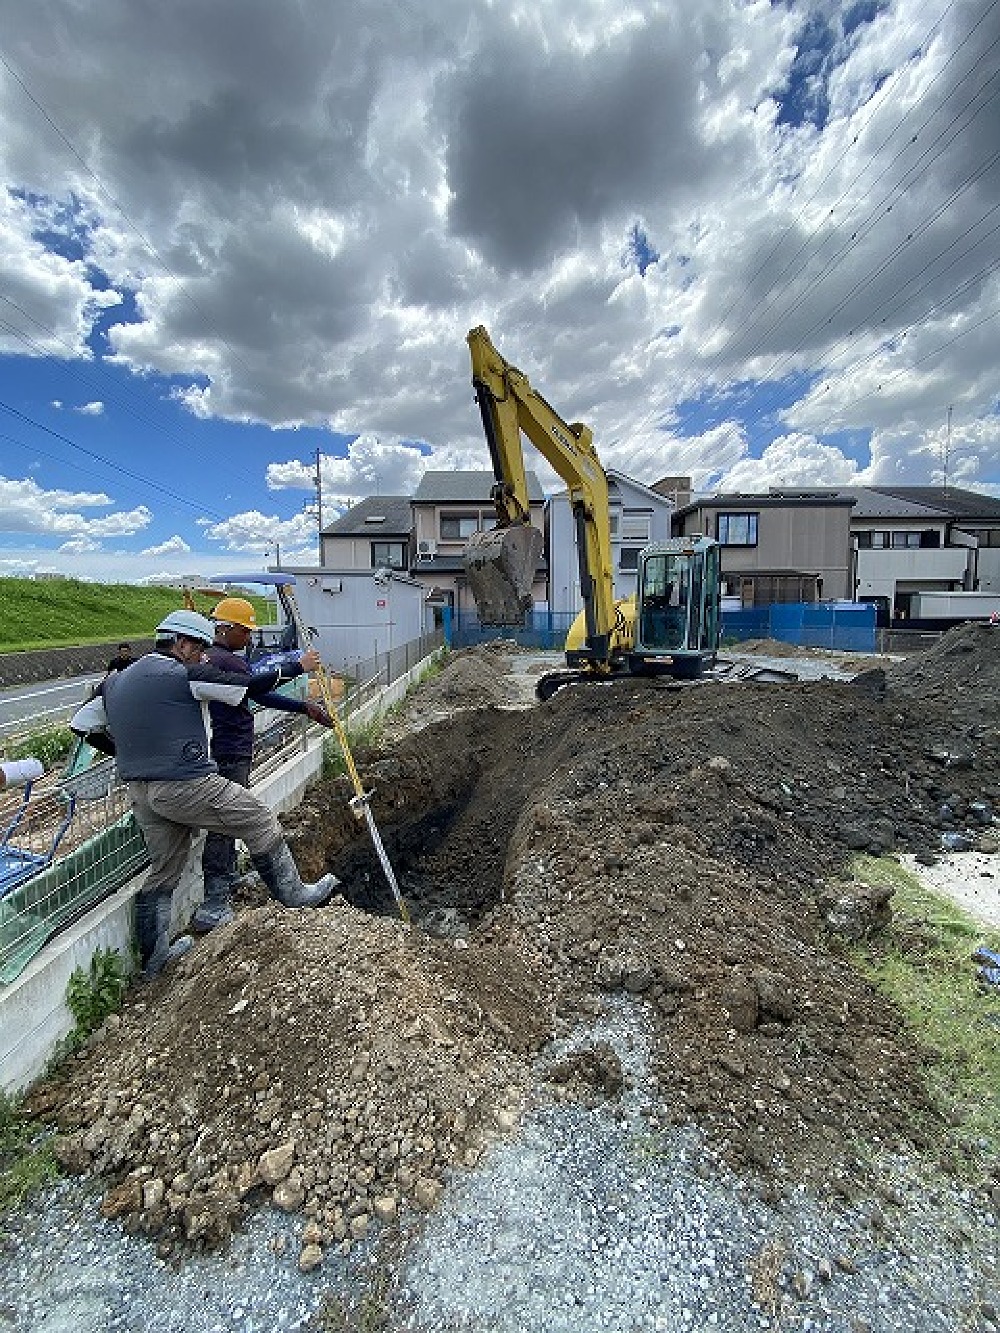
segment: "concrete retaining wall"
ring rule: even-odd
[[[113,643],[0,654],[0,688],[24,684],[30,684],[94,673],[103,671],[111,659],[117,655],[118,640]],[[152,650],[153,640],[131,640],[134,652],[139,655]]]
[[[97,948],[117,950],[126,959],[132,956],[132,901],[144,881],[144,873],[93,908],[78,922],[55,937],[12,984],[0,990],[0,1089],[10,1093],[23,1090],[43,1073],[59,1041],[73,1029],[73,1019],[65,1004],[66,985],[75,968],[87,969]],[[332,733],[311,728],[305,748],[253,786],[255,793],[279,814],[298,805],[307,787],[322,770],[324,742]],[[200,856],[203,834],[195,841],[175,897],[175,925],[183,925],[201,900]],[[359,729],[394,705],[429,664],[426,660],[384,689],[379,696],[351,715],[350,726]]]

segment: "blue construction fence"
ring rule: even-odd
[[[826,648],[836,651],[872,653],[876,651],[876,610],[873,604],[845,602],[779,604],[736,611],[722,611],[722,645],[753,639],[772,639],[804,647]],[[464,614],[453,619],[445,628],[446,640],[452,648],[466,648],[497,639],[513,640],[521,647],[560,652],[575,614],[535,611],[528,616],[523,627],[482,627],[475,616]]]

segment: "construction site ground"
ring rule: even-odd
[[[571,688],[533,706],[536,676],[554,664],[503,642],[449,656],[356,756],[414,925],[403,924],[340,778],[325,779],[284,822],[304,875],[336,871],[343,895],[319,912],[281,910],[248,888],[234,924],[211,934],[153,985],[131,989],[123,1010],[30,1099],[57,1128],[56,1151],[70,1177],[1,1227],[0,1328],[35,1333],[99,1330],[461,1330],[476,1333],[790,1328],[844,1332],[1000,1329],[1000,1145],[975,1130],[975,1111],[940,1076],[940,1053],[918,1041],[904,1014],[869,982],[863,961],[892,946],[918,959],[933,946],[934,920],[903,936],[893,926],[890,882],[855,874],[857,856],[879,864],[901,856],[948,888],[947,867],[969,857],[986,939],[1000,884],[994,811],[1000,801],[1000,630],[968,625],[919,658],[890,662],[750,645],[717,680],[692,685],[648,677]],[[1000,988],[976,991],[984,1043],[998,1041]],[[797,673],[798,680],[750,680],[737,669],[750,664]]]

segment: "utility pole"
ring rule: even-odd
[[[321,462],[322,456],[319,447],[315,452],[315,467],[314,482],[316,494],[316,512],[318,528],[319,560],[321,566],[323,562],[323,550],[322,541],[323,519],[322,481]]]
[[[953,406],[949,405],[947,411],[947,417],[946,438],[944,451],[943,470],[943,488],[946,492],[948,488],[948,480],[951,446],[951,427]]]

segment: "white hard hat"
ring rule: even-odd
[[[210,645],[214,643],[215,627],[208,618],[194,611],[180,609],[170,613],[156,628],[156,637],[184,636]]]

